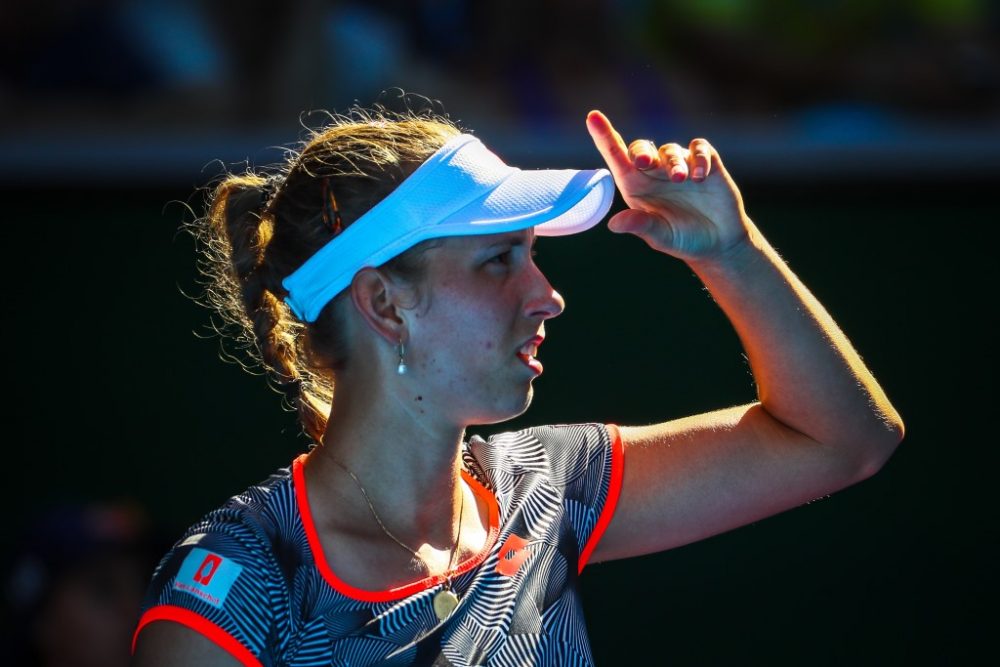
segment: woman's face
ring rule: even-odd
[[[533,260],[534,229],[491,235],[450,237],[440,247],[429,250],[426,295],[428,306],[413,311],[405,360],[421,393],[421,405],[440,412],[462,424],[489,424],[509,419],[526,411],[532,399],[532,381],[539,373],[517,355],[524,343],[536,335],[545,335],[544,321],[560,314],[566,306],[562,296],[555,291]]]

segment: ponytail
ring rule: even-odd
[[[288,295],[281,282],[342,229],[324,224],[324,186],[334,189],[344,229],[386,196],[418,166],[460,130],[447,119],[354,110],[354,117],[338,116],[330,126],[314,132],[299,152],[291,151],[287,164],[269,176],[253,173],[225,176],[206,198],[207,215],[184,225],[200,244],[199,272],[209,280],[201,302],[217,312],[224,324],[214,330],[230,335],[252,363],[239,362],[248,370],[261,366],[271,385],[284,395],[287,407],[297,412],[305,434],[315,443],[321,442],[332,406],[335,375],[350,364],[344,323],[349,302],[347,289],[326,305],[315,322],[307,324],[296,318],[283,299]],[[425,241],[379,267],[401,281],[419,285],[425,273],[424,251],[442,244],[440,239]]]
[[[257,175],[230,176],[217,186],[210,197],[211,205],[201,234],[211,232],[210,238],[202,238],[205,253],[216,255],[213,261],[207,262],[215,287],[207,292],[211,304],[235,333],[233,337],[255,366],[262,367],[271,385],[283,395],[287,406],[298,413],[306,434],[315,442],[319,442],[325,430],[332,397],[332,384],[301,365],[302,352],[297,343],[303,328],[284,303],[274,292],[274,277],[269,270],[266,259],[268,244],[273,234],[274,219],[266,211],[271,193],[268,180]]]

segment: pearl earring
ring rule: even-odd
[[[404,361],[404,349],[403,344],[401,339],[399,345],[399,364],[397,368],[397,374],[402,375],[406,373],[407,367]]]

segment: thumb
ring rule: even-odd
[[[645,238],[652,231],[659,221],[656,217],[637,209],[626,209],[616,214],[609,219],[608,224],[609,230],[615,233],[630,233]]]
[[[609,230],[615,233],[630,233],[642,239],[652,248],[665,253],[672,246],[673,232],[669,223],[656,216],[637,209],[626,209],[609,218],[608,225]]]

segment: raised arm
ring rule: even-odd
[[[628,146],[602,113],[590,112],[587,126],[629,207],[608,222],[611,231],[639,235],[652,249],[684,260],[701,279],[733,325],[747,353],[758,391],[758,402],[653,425],[620,428],[625,449],[623,484],[613,517],[590,562],[633,556],[672,548],[725,531],[802,504],[865,479],[881,468],[903,437],[903,421],[834,320],[781,259],[746,214],[739,192],[714,148],[705,139],[694,139],[687,149],[672,143],[657,148],[647,141],[634,141]]]

